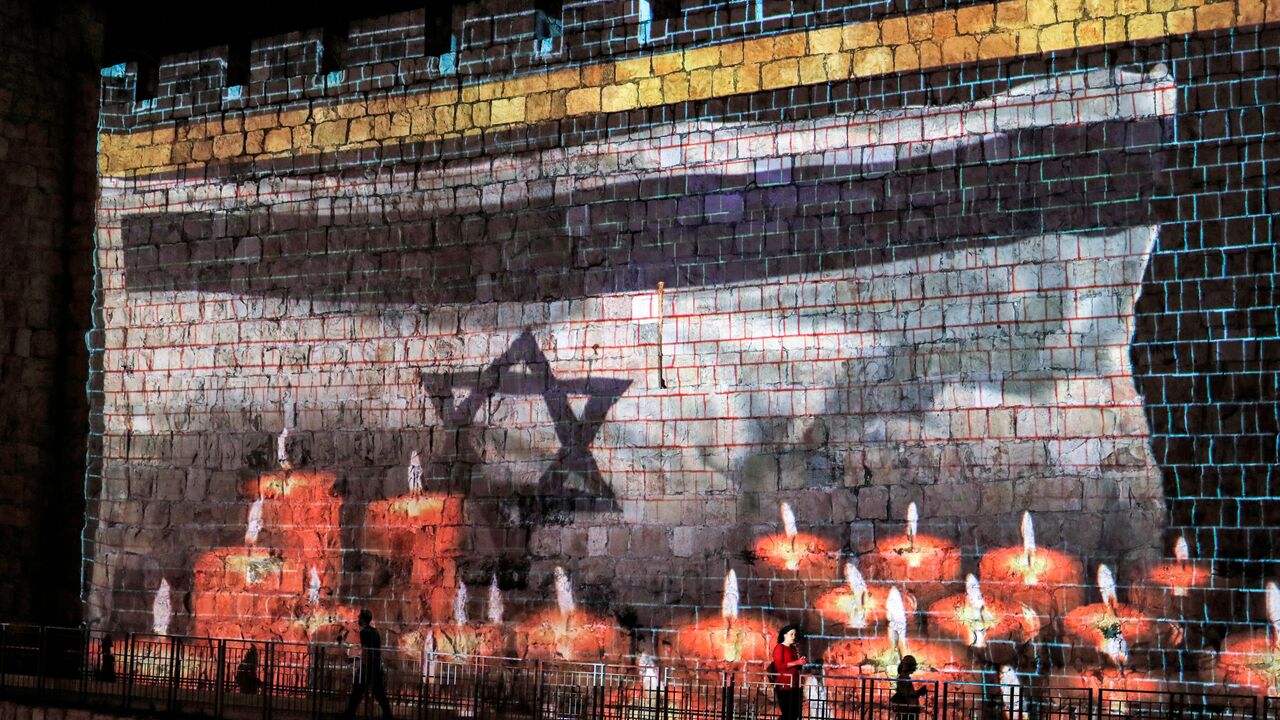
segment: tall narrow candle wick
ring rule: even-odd
[[[1268,582],[1265,587],[1265,601],[1266,611],[1271,631],[1271,647],[1273,652],[1280,652],[1280,587],[1274,582]]]
[[[911,502],[908,506],[906,515],[907,529],[907,533],[911,549],[914,549],[914,544],[918,529],[919,516],[917,507],[915,503]]]
[[[1029,568],[1032,565],[1037,549],[1034,527],[1030,512],[1024,512],[1021,523],[1021,530],[1026,563]]]
[[[1174,547],[1174,556],[1177,563],[1185,565],[1189,560],[1189,546],[1184,536],[1179,536]]]

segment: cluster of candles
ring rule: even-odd
[[[1210,617],[1224,605],[1226,585],[1207,562],[1192,560],[1185,539],[1176,540],[1173,561],[1140,567],[1134,575],[1127,604],[1120,601],[1113,571],[1103,563],[1097,567],[1096,584],[1100,602],[1086,603],[1083,563],[1063,551],[1037,546],[1031,514],[1022,515],[1022,545],[994,549],[981,555],[977,575],[969,574],[961,581],[960,548],[944,539],[920,534],[918,507],[913,503],[907,508],[906,531],[862,548],[862,570],[853,562],[844,564],[844,582],[817,599],[815,610],[826,620],[855,632],[855,636],[830,643],[822,657],[827,671],[895,676],[898,661],[908,653],[917,658],[920,679],[979,680],[981,664],[998,667],[1001,682],[1017,682],[1016,666],[1023,649],[1059,636],[1071,649],[1073,664],[1090,670],[1058,678],[1062,683],[1116,690],[1165,688],[1163,679],[1140,671],[1163,651],[1183,644],[1183,621]],[[1270,632],[1229,635],[1217,656],[1213,681],[1244,687],[1261,694],[1280,691],[1280,590],[1271,582],[1264,589]],[[824,566],[837,554],[828,543],[797,532],[792,509],[782,504],[783,532],[756,542],[756,553],[775,571]],[[910,620],[918,609],[923,610],[928,639],[908,639]],[[826,554],[825,558],[802,557],[796,547]]]
[[[835,684],[841,672],[893,676],[903,655],[915,656],[923,679],[978,680],[981,665],[998,666],[1002,683],[1017,683],[1016,666],[1026,647],[1058,637],[1068,642],[1074,662],[1094,669],[1063,681],[1118,688],[1160,685],[1160,679],[1141,674],[1142,655],[1181,645],[1181,620],[1208,617],[1224,603],[1225,584],[1206,562],[1192,560],[1186,543],[1179,537],[1172,561],[1138,569],[1126,604],[1119,601],[1114,575],[1107,565],[1097,566],[1098,603],[1085,603],[1084,565],[1068,553],[1037,545],[1031,514],[1022,515],[1022,545],[994,549],[981,555],[976,573],[962,577],[960,548],[949,540],[920,533],[917,505],[907,507],[905,531],[860,548],[860,562],[838,563],[840,552],[831,540],[799,530],[793,509],[781,503],[782,532],[758,538],[753,549],[775,580],[829,581],[841,566],[844,580],[811,603],[821,617],[853,633],[828,644],[821,661]],[[630,655],[630,638],[612,618],[577,606],[567,572],[554,568],[555,606],[531,614],[508,634],[497,577],[491,578],[485,622],[468,619],[468,590],[455,571],[464,519],[460,498],[423,490],[421,460],[415,451],[408,462],[408,492],[367,506],[364,550],[407,564],[411,593],[399,588],[406,610],[392,622],[419,628],[400,636],[401,649],[423,659],[423,674],[430,674],[437,657],[514,655],[531,660],[600,661]],[[331,600],[340,569],[339,508],[332,474],[295,471],[288,461],[285,431],[279,438],[281,472],[260,477],[252,485],[244,547],[216,549],[197,560],[193,592],[193,630],[200,634],[308,641],[330,639],[353,621],[356,609]],[[672,659],[694,662],[710,673],[758,670],[767,664],[780,622],[766,617],[740,617],[738,577],[732,569],[725,576],[720,612],[678,619],[666,647]],[[1271,694],[1280,690],[1280,590],[1271,582],[1265,588],[1268,631],[1228,636],[1217,658],[1214,680]],[[162,578],[153,606],[154,631],[165,636],[172,613],[171,586]],[[926,637],[909,637],[917,615],[925,617]],[[246,615],[268,619],[265,625],[244,624]],[[641,665],[652,670],[654,658],[643,654]]]

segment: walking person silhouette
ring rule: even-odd
[[[382,662],[382,646],[380,633],[372,625],[372,613],[367,607],[359,612],[361,656],[357,667],[351,695],[343,716],[343,720],[352,720],[366,692],[370,692],[380,705],[383,720],[392,720],[392,714],[385,690]]]

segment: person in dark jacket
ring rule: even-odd
[[[779,633],[778,641],[773,650],[772,657],[770,679],[774,687],[781,720],[799,720],[801,692],[800,668],[807,663],[807,658],[800,656],[794,645],[800,628],[794,625],[785,625]]]
[[[115,657],[113,649],[114,642],[112,636],[108,634],[103,636],[100,642],[100,664],[98,669],[95,674],[96,679],[103,682],[115,682],[116,678]]]
[[[257,694],[261,686],[261,680],[258,675],[259,665],[259,658],[256,646],[250,646],[239,663],[234,679],[241,694]]]
[[[894,712],[896,720],[917,720],[921,712],[920,698],[927,694],[927,687],[923,685],[918,689],[910,678],[919,665],[913,655],[906,655],[901,660],[898,666],[898,675],[895,691],[890,700],[891,706]]]
[[[350,698],[343,719],[348,720],[354,718],[357,709],[366,692],[370,692],[380,705],[383,720],[393,720],[392,712],[385,692],[382,662],[382,646],[380,633],[372,626],[372,612],[365,608],[360,611],[358,619],[360,630],[361,655]]]

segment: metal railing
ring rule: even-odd
[[[0,698],[38,705],[88,708],[103,712],[161,714],[235,720],[319,720],[343,716],[359,664],[351,660],[353,650],[344,646],[132,634],[117,637],[89,630],[0,624]],[[771,720],[779,715],[773,687],[761,673],[711,673],[696,667],[533,662],[504,658],[411,658],[389,650],[383,663],[386,694],[395,720]],[[1218,692],[1170,692],[1096,690],[1047,686],[916,680],[915,687],[927,691],[916,705],[896,701],[894,679],[831,674],[808,680],[801,692],[800,713],[805,720],[1117,720],[1121,718],[1170,718],[1174,720],[1280,720],[1280,698]],[[372,718],[380,712],[367,696],[359,713]]]

